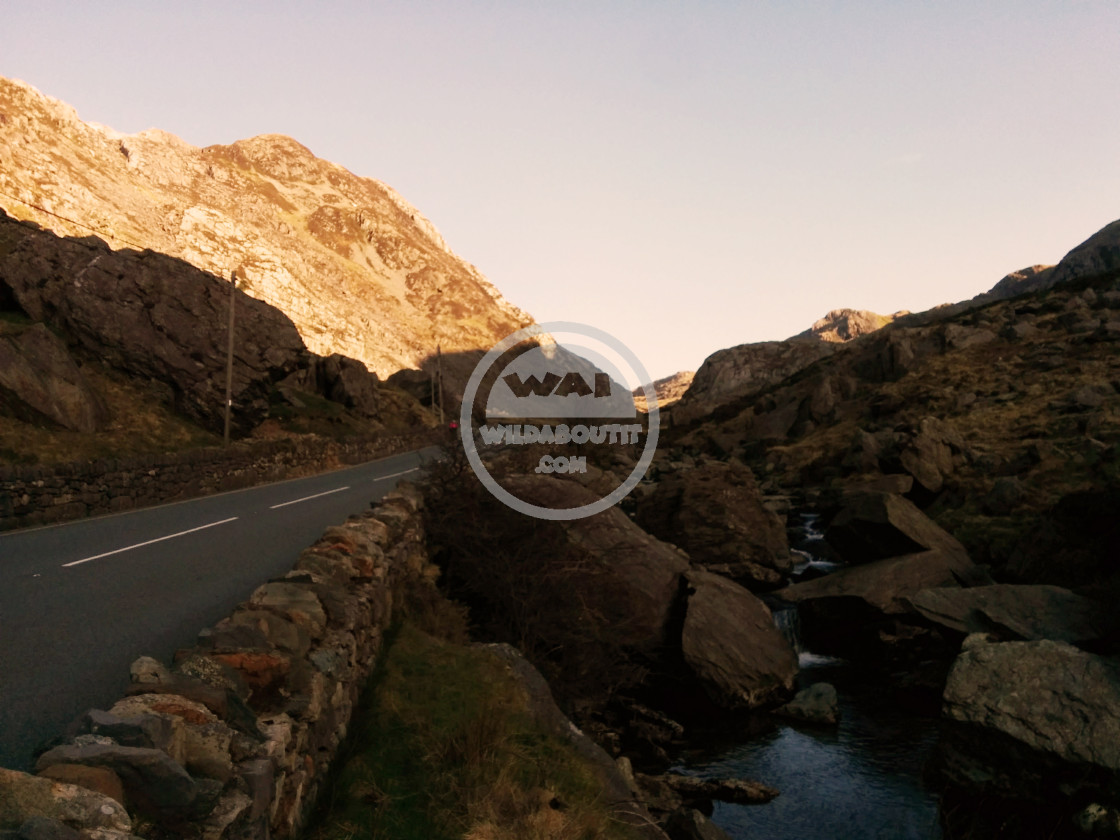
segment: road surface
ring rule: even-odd
[[[105,708],[121,696],[129,681],[129,664],[145,653],[167,663],[175,649],[192,644],[198,632],[221,619],[263,582],[291,570],[300,553],[329,526],[340,523],[392,489],[401,478],[416,478],[422,462],[434,456],[431,448],[332,472],[193,500],[48,527],[0,534],[0,767],[29,770],[37,746],[61,734],[66,725],[87,708]]]

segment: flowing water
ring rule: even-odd
[[[838,691],[841,715],[839,726],[803,724],[775,718],[741,738],[723,737],[719,748],[706,747],[689,751],[674,770],[699,776],[753,779],[778,788],[782,793],[768,805],[715,804],[712,820],[736,840],[872,840],[929,840],[941,837],[937,795],[923,784],[920,772],[938,737],[938,721],[911,713],[899,706],[881,675],[869,674],[843,661],[801,650],[796,609],[775,610],[775,623],[798,650],[801,668],[799,687],[822,681],[832,683]],[[803,564],[821,563],[809,555]],[[811,537],[813,521],[806,523]]]

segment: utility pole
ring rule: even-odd
[[[444,401],[442,375],[442,358],[440,345],[437,344],[437,374],[438,388],[439,410],[439,419],[441,427],[444,425]]]
[[[232,393],[233,358],[234,348],[234,311],[236,280],[236,272],[231,270],[230,285],[228,331],[227,375],[226,381],[224,431],[224,446],[228,447],[230,440]]]

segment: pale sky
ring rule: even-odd
[[[290,134],[321,157],[390,184],[432,220],[455,252],[478,267],[508,298],[541,321],[574,320],[607,330],[633,349],[654,378],[697,367],[715,349],[797,334],[830,309],[917,310],[974,296],[1016,268],[1054,261],[1120,214],[1120,4],[1114,0],[1050,2],[512,2],[63,2],[6,0],[0,4],[0,70],[76,107],[81,117],[129,133],[157,126],[201,147],[266,133]]]

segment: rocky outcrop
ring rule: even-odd
[[[163,381],[173,389],[177,408],[205,425],[220,429],[224,414],[230,284],[179,260],[152,252],[112,251],[97,240],[64,239],[0,213],[0,283],[29,318],[51,324],[100,361],[135,376]],[[245,431],[266,416],[270,385],[297,369],[307,356],[296,327],[280,311],[239,291],[234,294],[236,315],[233,390],[236,424]]]
[[[70,354],[64,343],[42,324],[36,324],[13,335],[0,335],[0,412],[35,422],[43,419],[69,430],[84,432],[98,431],[109,419],[109,412],[102,398],[92,387]]]
[[[785,341],[752,343],[718,351],[707,358],[695,374],[689,388],[672,412],[674,423],[690,423],[708,414],[721,405],[746,399],[791,376],[833,353],[837,346],[881,329],[906,312],[885,316],[862,310],[840,309],[831,311],[808,330]]]
[[[903,470],[913,477],[916,489],[927,498],[932,498],[943,489],[946,480],[967,457],[968,449],[960,433],[950,422],[934,417],[923,417],[915,428],[896,434],[899,461]],[[945,335],[953,335],[948,326]],[[984,331],[990,338],[994,338],[994,334]],[[966,339],[961,339],[965,346],[969,346]]]
[[[1115,806],[1120,794],[1120,664],[1114,659],[1090,654],[1064,643],[1051,641],[991,643],[979,636],[970,638],[950,671],[944,694],[944,717],[959,724],[943,747],[939,763],[941,773],[957,785],[976,791],[1047,800],[1083,802],[1090,796],[1102,795]]]
[[[1057,586],[996,584],[965,589],[939,588],[920,591],[909,599],[915,610],[926,619],[958,634],[990,633],[1007,640],[1035,641],[1044,639],[1078,644],[1095,641],[1105,635],[1111,623],[1100,604]]]
[[[729,709],[750,709],[777,704],[791,695],[798,668],[797,656],[775,625],[769,609],[746,589],[723,577],[700,570],[690,570],[685,576],[689,591],[681,642],[684,659],[714,701]]]
[[[636,520],[645,530],[662,540],[677,544],[687,552],[694,563],[706,566],[722,566],[720,570],[744,582],[766,578],[765,569],[784,576],[793,569],[784,522],[765,506],[751,469],[736,461],[724,462],[707,459],[691,468],[677,470],[661,476],[651,492],[640,500],[637,507]]]
[[[1046,281],[1051,285],[1102,274],[1120,269],[1120,219],[1107,225],[1088,239],[1067,253],[1050,274]]]
[[[1052,266],[1037,264],[1007,274],[987,292],[972,299],[977,303],[981,303],[1009,298],[1046,288],[1049,284]]]
[[[432,365],[437,344],[446,354],[485,349],[532,320],[511,304],[472,266],[452,253],[432,224],[390,187],[318,158],[291,138],[271,134],[220,146],[196,148],[158,129],[127,136],[80,120],[73,109],[16,80],[0,79],[0,112],[8,115],[0,131],[0,190],[19,201],[0,196],[0,206],[67,236],[87,236],[91,229],[118,247],[145,247],[183,260],[221,278],[236,270],[246,293],[272,305],[288,316],[310,351],[325,357],[338,353],[358,360],[383,378],[399,369]],[[461,387],[467,373],[451,365],[448,387]]]
[[[683,371],[658,380],[652,383],[657,400],[659,410],[667,409],[679,401],[690,386],[696,373],[692,371]],[[639,387],[633,391],[635,406],[640,411],[648,411],[646,397],[644,388]]]
[[[844,308],[831,311],[814,323],[810,329],[800,334],[796,338],[815,338],[819,340],[834,343],[843,343],[880,329],[899,317],[910,313],[903,311],[888,315],[882,315],[865,310],[856,310]]]
[[[783,380],[833,352],[835,344],[811,339],[797,339],[788,341],[753,343],[718,351],[707,358],[696,373],[688,390],[674,407],[672,412],[674,424],[689,423],[701,418],[723,404],[749,397]]]
[[[346,407],[367,418],[376,419],[381,416],[381,398],[378,377],[357,360],[336,354],[326,358],[313,358],[308,365],[285,378],[277,385],[291,401],[291,389],[323,396]]]

